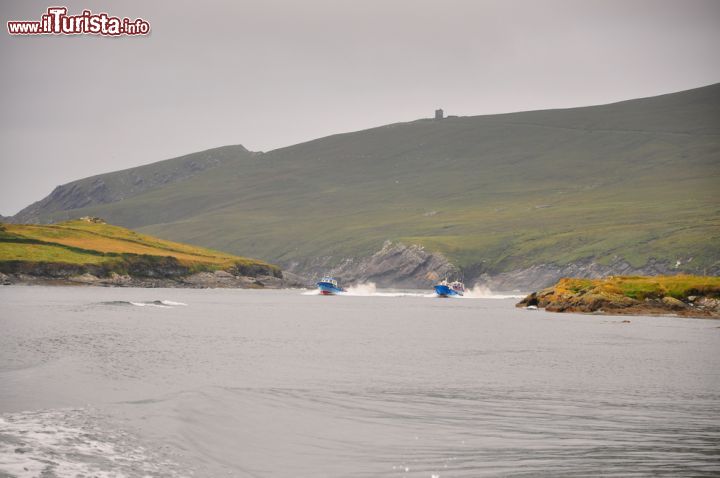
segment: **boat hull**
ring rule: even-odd
[[[326,282],[318,282],[317,285],[321,295],[335,295],[339,293],[344,292],[344,289],[335,286],[330,283]]]
[[[446,285],[436,285],[434,287],[436,294],[440,297],[451,297],[458,296],[458,297],[463,295],[462,293],[454,290]]]

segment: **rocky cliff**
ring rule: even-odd
[[[421,288],[428,287],[440,279],[447,277],[460,277],[460,270],[455,266],[442,254],[425,250],[422,246],[397,243],[386,241],[380,250],[370,256],[358,258],[344,258],[339,264],[330,265],[333,258],[329,257],[319,258],[302,265],[298,264],[290,264],[288,270],[298,272],[302,275],[314,280],[326,274],[339,278],[343,284],[351,284],[372,282],[381,287],[410,288]]]
[[[420,245],[397,243],[386,241],[380,250],[369,256],[354,258],[344,258],[337,264],[332,257],[322,257],[303,263],[285,263],[285,270],[293,271],[303,277],[305,283],[312,284],[319,276],[327,274],[337,277],[345,284],[372,282],[381,287],[416,288],[427,288],[437,281],[446,277],[464,280],[467,287],[483,286],[493,291],[502,292],[514,291],[523,292],[549,287],[565,277],[595,279],[609,276],[630,275],[655,276],[660,275],[674,275],[688,272],[688,263],[681,270],[675,265],[653,259],[641,267],[635,267],[625,260],[619,259],[609,264],[602,264],[588,260],[563,265],[553,264],[542,264],[506,272],[480,271],[474,268],[463,270],[442,254],[428,251]],[[720,264],[710,270],[692,271],[713,276],[720,275]]]

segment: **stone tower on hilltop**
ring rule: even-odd
[[[436,109],[435,111],[435,115],[434,119],[437,120],[442,120],[444,117],[444,113],[442,109]]]

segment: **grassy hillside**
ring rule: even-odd
[[[202,172],[242,157],[248,157],[254,155],[241,145],[234,145],[216,148],[142,166],[81,179],[58,187],[47,197],[25,208],[15,216],[15,222],[27,223],[42,222],[47,213],[76,209],[96,204],[105,204],[120,201],[140,194],[144,192],[184,181]]]
[[[638,267],[653,259],[680,264],[679,269],[700,271],[720,268],[720,84],[685,92],[594,107],[416,121],[328,137],[250,157],[245,155],[183,181],[155,188],[118,202],[65,211],[41,211],[42,220],[58,220],[89,214],[160,236],[254,256],[284,264],[316,257],[358,256],[376,251],[386,239],[418,243],[445,253],[464,268],[497,272],[548,262],[563,264],[586,258],[608,263],[622,257]]]
[[[676,276],[656,276],[652,277],[636,276],[622,276],[599,279],[563,279],[552,288],[556,294],[578,293],[604,295],[618,295],[641,301],[648,299],[661,299],[666,296],[685,301],[688,297],[701,295],[715,298],[720,297],[720,277],[712,277],[684,275]]]
[[[190,271],[217,270],[235,267],[248,269],[261,268],[278,269],[263,262],[236,256],[209,249],[163,240],[118,226],[81,220],[75,220],[54,225],[27,225],[5,224],[0,225],[0,271],[11,272],[19,263],[30,264],[66,264],[82,266],[87,265],[99,266],[108,271],[125,272],[129,263],[136,264],[143,261],[151,265],[162,259],[173,258],[172,263]]]

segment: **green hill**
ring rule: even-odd
[[[105,204],[124,200],[150,190],[165,187],[171,184],[184,181],[200,173],[231,161],[255,154],[250,152],[241,145],[232,145],[208,150],[142,166],[90,177],[56,187],[49,196],[25,208],[15,216],[16,222],[28,223],[41,222],[41,217],[57,211],[73,210],[95,204]]]
[[[263,262],[208,249],[164,240],[93,220],[82,219],[53,225],[32,225],[0,224],[0,272],[57,275],[64,275],[67,270],[71,273],[91,272],[106,275],[112,272],[142,276],[180,276],[199,271],[236,270],[247,275],[265,274],[280,276],[279,268]]]
[[[379,249],[385,240],[416,243],[445,254],[471,274],[505,271],[546,263],[566,264],[587,259],[606,264],[621,258],[638,267],[652,260],[680,266],[679,270],[714,273],[720,269],[720,84],[683,92],[601,106],[434,120],[424,119],[323,138],[261,154],[236,153],[231,159],[179,182],[158,185],[121,200],[66,210],[47,204],[33,212],[40,221],[56,221],[83,215],[99,215],[117,223],[162,237],[250,255],[285,265],[325,258],[332,264],[346,257],[366,256]],[[63,187],[88,188],[87,179]]]

